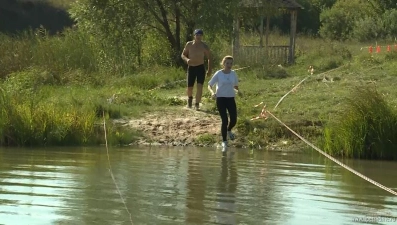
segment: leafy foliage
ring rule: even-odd
[[[334,4],[332,8],[326,9],[322,12],[320,17],[321,19],[322,25],[319,32],[322,37],[331,39],[336,40],[345,40],[350,38],[355,25],[355,21],[361,20],[367,17],[375,17],[376,15],[371,4],[367,1],[359,0],[340,0]]]
[[[333,123],[326,128],[324,133],[325,137],[325,150],[335,155],[358,158],[385,159],[397,159],[397,143],[395,138],[397,134],[397,116],[394,110],[385,100],[380,93],[371,87],[356,87],[352,95],[348,100],[344,111],[333,120]]]
[[[144,27],[142,24],[146,14],[143,10],[139,10],[139,6],[136,1],[110,0],[103,1],[95,0],[83,0],[74,2],[70,10],[70,13],[77,23],[80,30],[85,32],[90,35],[90,40],[96,47],[96,53],[102,71],[113,72],[125,72],[130,70],[129,66],[131,61],[138,65],[141,63],[141,57],[142,39],[144,36]]]
[[[134,61],[140,66],[144,57],[143,48],[143,43],[146,42],[146,47],[151,45],[146,40],[155,41],[159,40],[168,53],[167,58],[172,60],[158,59],[161,62],[181,64],[180,54],[185,41],[191,40],[194,29],[198,27],[204,28],[209,35],[210,42],[215,41],[217,35],[229,36],[232,28],[233,16],[236,1],[214,1],[197,0],[191,1],[169,0],[109,0],[105,1],[91,0],[84,0],[75,2],[70,10],[71,15],[77,22],[79,29],[83,30],[92,36],[92,40],[99,46],[98,53],[105,68],[108,66],[110,71],[117,71],[116,65],[123,65],[122,61]]]

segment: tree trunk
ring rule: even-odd
[[[195,22],[194,21],[190,21],[188,22],[187,23],[186,31],[185,40],[186,42],[191,41],[193,39],[193,35],[195,24]]]
[[[181,57],[180,58],[181,52],[181,37],[180,39],[181,33],[181,11],[177,2],[175,2],[175,41],[174,45],[173,52],[175,52],[174,56],[174,60],[177,66],[183,66],[184,64],[184,63]]]
[[[185,18],[186,30],[185,41],[187,42],[192,40],[193,38],[193,34],[196,24],[196,23],[194,19],[195,18],[198,16],[198,10],[200,6],[201,1],[192,1],[189,10],[189,14],[184,17]]]
[[[182,66],[186,64],[183,61],[180,56],[182,52],[181,33],[181,24],[186,24],[186,42],[192,40],[193,31],[194,31],[196,23],[193,19],[194,19],[201,2],[199,1],[192,1],[191,4],[181,4],[184,3],[188,3],[183,0],[176,0],[168,1],[171,7],[167,7],[166,1],[162,0],[154,0],[150,1],[146,0],[140,0],[140,2],[144,7],[154,18],[158,26],[153,25],[151,27],[156,29],[160,32],[166,37],[169,44],[172,50],[171,55],[172,63],[178,66]],[[182,10],[187,7],[190,11],[189,16],[184,15]],[[170,20],[170,14],[173,14],[175,21]]]

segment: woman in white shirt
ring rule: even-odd
[[[208,89],[211,93],[213,98],[216,99],[217,108],[222,121],[221,129],[222,139],[223,139],[222,146],[222,150],[224,153],[227,149],[227,135],[230,140],[234,140],[235,136],[231,131],[236,124],[237,120],[237,109],[235,99],[236,89],[238,93],[238,79],[237,75],[235,71],[231,69],[233,65],[233,56],[225,56],[222,61],[223,69],[216,72],[211,79],[208,84]],[[213,87],[216,83],[216,92],[213,91]],[[228,120],[227,111],[230,117],[230,123]]]

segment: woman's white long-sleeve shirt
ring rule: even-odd
[[[236,72],[233,70],[229,71],[231,72],[226,74],[221,70],[218,70],[213,76],[208,83],[211,87],[216,84],[216,97],[235,97],[235,92],[233,87],[238,86],[238,78]]]

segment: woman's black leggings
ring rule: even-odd
[[[231,131],[232,128],[236,125],[237,119],[237,110],[236,106],[235,99],[234,97],[218,97],[216,100],[217,108],[219,112],[221,119],[222,123],[221,128],[221,132],[223,141],[227,141],[227,131]],[[228,118],[227,113],[228,111],[230,118],[230,122],[228,122]]]

